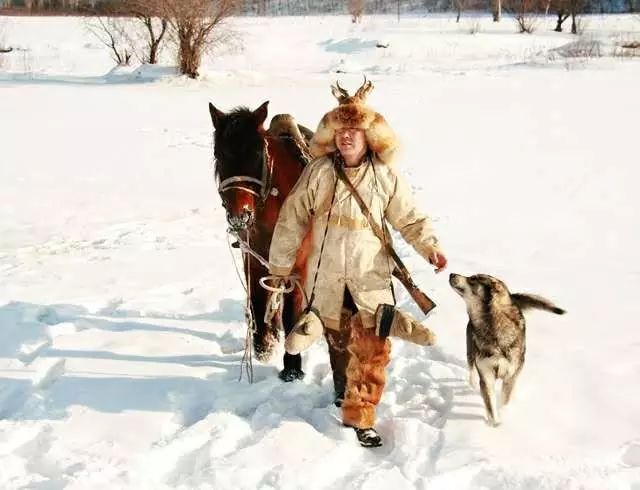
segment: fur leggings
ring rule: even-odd
[[[390,360],[390,343],[388,339],[380,339],[373,328],[364,328],[359,315],[352,308],[343,308],[341,327],[339,331],[326,330],[325,334],[329,347],[330,358],[336,392],[345,390],[345,397],[342,407],[343,421],[345,425],[361,428],[368,428],[373,427],[375,420],[375,408],[381,399],[386,380],[385,369]],[[351,306],[345,301],[345,306]]]

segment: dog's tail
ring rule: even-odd
[[[561,315],[566,313],[566,311],[558,307],[548,300],[538,295],[516,293],[511,295],[512,300],[523,312],[530,309],[539,309]]]

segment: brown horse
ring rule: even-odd
[[[297,136],[284,137],[280,130],[276,136],[267,133],[263,126],[267,116],[267,101],[254,111],[241,107],[225,113],[208,104],[215,132],[214,139],[215,172],[218,183],[218,190],[227,215],[228,227],[261,256],[267,259],[275,225],[283,202],[297,181],[306,163],[304,149],[299,146],[300,131],[303,127],[298,128]],[[266,325],[264,319],[268,294],[259,284],[260,279],[270,273],[256,258],[244,253],[244,271],[250,293],[250,300],[255,326],[253,346],[258,359],[264,361],[270,358],[280,335],[277,319]],[[304,306],[302,294],[298,287],[292,292],[284,295],[282,322],[287,335]],[[300,355],[284,354],[284,368],[278,375],[283,381],[290,381],[304,378]],[[303,243],[297,258],[293,273],[300,275],[304,283],[306,264],[311,241],[308,236]]]

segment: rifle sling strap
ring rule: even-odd
[[[374,233],[382,243],[385,249],[395,263],[399,273],[405,276],[409,283],[416,287],[412,279],[408,270],[387,239],[386,235],[378,223],[375,222],[368,207],[351,182],[345,173],[341,163],[336,163],[335,167],[338,177],[345,185],[358,204],[362,212],[367,219]]]

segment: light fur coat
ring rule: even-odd
[[[299,248],[308,228],[312,226],[312,242],[306,281],[307,295],[311,294],[314,275],[318,265],[323,237],[327,229],[326,241],[318,275],[313,306],[317,308],[327,328],[338,329],[345,290],[347,287],[360,312],[365,328],[374,327],[374,312],[380,303],[393,303],[391,284],[391,272],[394,265],[346,186],[338,179],[331,154],[318,158],[308,165],[282,207],[274,232],[269,255],[272,274],[290,275]],[[417,209],[410,190],[403,178],[377,155],[370,160],[366,159],[359,167],[346,167],[345,172],[369,208],[375,221],[380,225],[383,216],[425,260],[439,249],[430,218]],[[382,154],[391,147],[382,147]],[[335,187],[335,197],[331,205]]]

